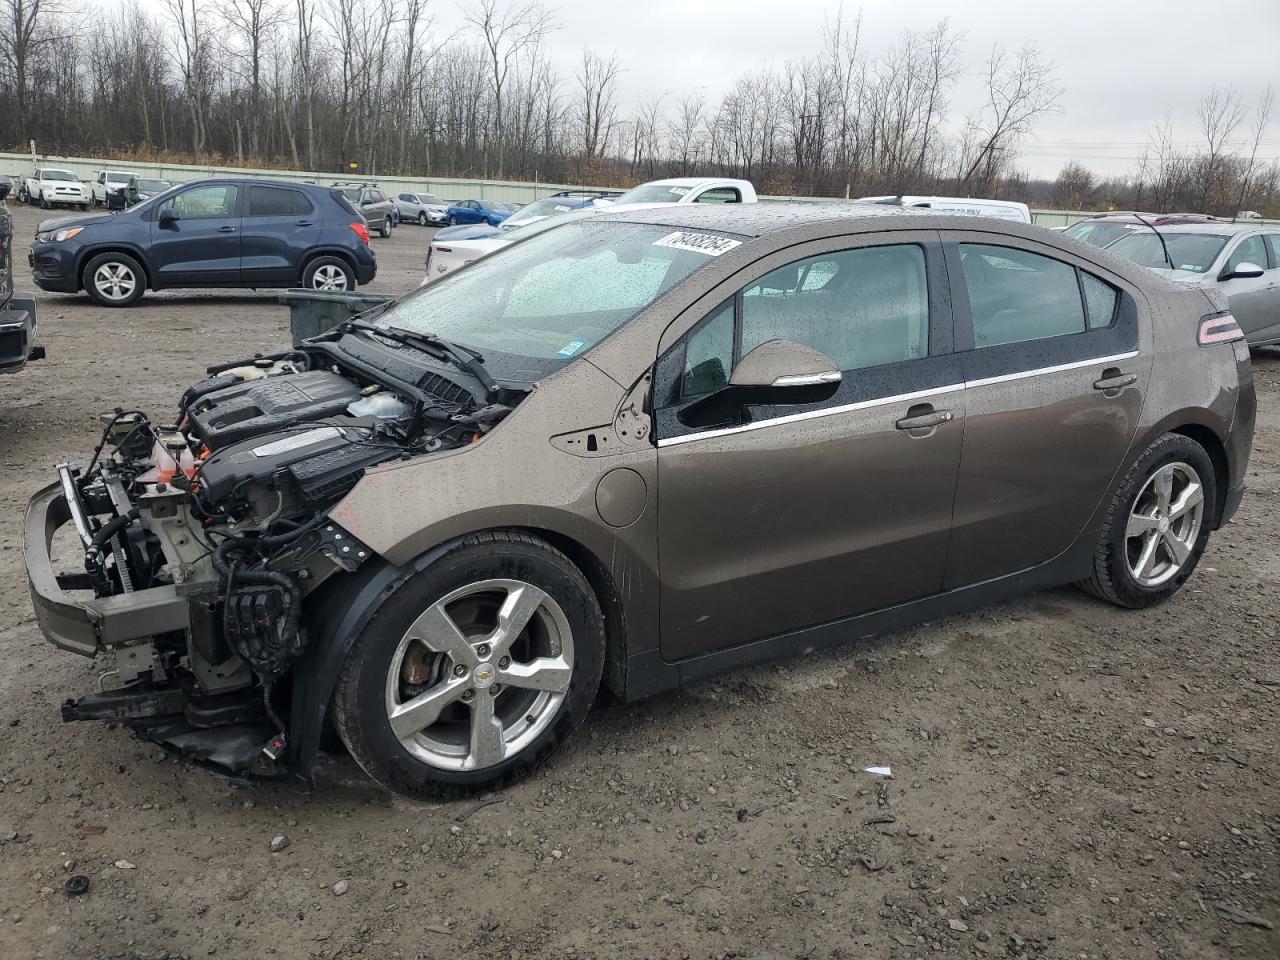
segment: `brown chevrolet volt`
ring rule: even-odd
[[[100,690],[63,705],[63,718],[121,721],[145,737],[207,762],[260,774],[311,775],[323,731],[331,724],[358,763],[382,784],[406,794],[444,796],[505,784],[537,767],[582,723],[601,686],[626,699],[1053,585],[1073,583],[1121,607],[1147,607],[1176,593],[1242,497],[1256,409],[1248,350],[1218,291],[1174,285],[1142,268],[1047,230],[1000,221],[861,207],[757,204],[609,212],[561,224],[288,351],[215,365],[161,417],[128,410],[106,417],[103,447],[80,466],[65,465],[26,510],[26,559],[39,626],[55,646],[104,661]]]

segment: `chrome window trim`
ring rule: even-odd
[[[992,385],[1083,368],[1102,363],[1109,363],[1132,359],[1140,355],[1137,350],[1126,353],[1094,358],[943,386],[847,404],[834,407],[791,414],[751,423],[661,439],[656,442],[659,448],[677,445],[693,441],[734,435],[769,427],[788,424],[951,393],[972,387]]]

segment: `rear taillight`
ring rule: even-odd
[[[1244,339],[1244,334],[1233,315],[1226,313],[1201,318],[1198,334],[1198,343],[1203,346]]]
[[[353,222],[348,225],[357,235],[364,244],[368,245],[370,242],[370,237],[366,223],[362,222]]]

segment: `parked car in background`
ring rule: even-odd
[[[371,232],[376,232],[385,239],[390,237],[395,223],[395,206],[381,189],[374,185],[360,183],[334,183],[348,201],[365,219]]]
[[[924,208],[957,215],[991,217],[1015,222],[1032,223],[1032,218],[1028,205],[1020,202],[974,198],[962,198],[927,196],[874,196],[858,198],[855,202],[909,208]]]
[[[595,206],[599,202],[597,197],[572,197],[556,195],[550,198],[535,201],[521,208],[496,225],[484,223],[446,227],[437,232],[431,240],[438,241],[476,240],[494,236],[547,218],[579,209]]]
[[[396,195],[394,202],[401,221],[415,222],[421,226],[441,226],[448,223],[448,202],[428,193],[403,192]]]
[[[109,205],[109,199],[112,194],[120,194],[119,200],[127,203],[125,192],[130,180],[135,174],[128,171],[102,169],[95,171],[91,184],[91,202],[94,207]]]
[[[1179,225],[1129,232],[1106,247],[1107,252],[1146,267],[1179,283],[1221,293],[1226,299],[1232,316],[1242,330],[1250,347],[1280,343],[1280,226],[1267,227],[1249,223],[1233,224],[1217,222]]]
[[[508,231],[496,230],[488,236],[442,238],[447,231],[441,230],[429,245],[425,260],[423,285],[432,282],[477,260],[565,223],[577,221],[611,208],[599,207],[589,203],[578,209],[560,213],[553,217],[543,217]],[[460,231],[478,228],[456,227],[451,229]]]
[[[150,199],[172,188],[173,184],[167,180],[131,176],[125,187],[125,193],[126,205],[131,206]]]
[[[19,200],[27,203],[36,204],[45,209],[49,209],[56,206],[78,207],[82,210],[87,210],[91,201],[91,194],[89,190],[74,173],[60,168],[42,167],[35,170],[32,175],[22,179],[19,191]]]
[[[161,407],[163,447],[175,464],[159,481],[150,444],[126,444],[76,475],[66,466],[26,506],[25,561],[37,625],[54,646],[122,667],[112,687],[63,704],[64,718],[116,721],[233,769],[310,776],[324,732],[333,728],[361,769],[393,791],[438,799],[495,790],[535,771],[587,718],[602,689],[625,701],[1059,585],[1075,584],[1118,608],[1150,608],[1171,598],[1191,579],[1212,535],[1234,516],[1244,492],[1256,411],[1251,363],[1220,292],[1178,288],[1106,253],[1019,223],[852,205],[736,204],[574,214],[500,254],[286,351],[260,358],[260,378],[207,380]],[[74,519],[97,534],[74,559],[57,533]],[[95,585],[95,598],[73,595],[54,558]],[[199,529],[201,543],[164,533]]]
[[[487,224],[495,227],[515,211],[512,205],[498,201],[488,200],[468,199],[453,203],[447,209],[447,219],[450,226],[465,224]]]
[[[0,177],[0,374],[13,373],[23,368],[29,360],[43,357],[43,350],[35,346],[36,322],[35,300],[15,296],[12,264],[12,220],[5,204],[13,183],[8,177]]]
[[[70,294],[82,290],[103,306],[122,307],[136,303],[147,289],[210,287],[263,289],[300,286],[323,290],[351,290],[374,279],[377,262],[370,247],[366,221],[339,189],[271,180],[213,179],[192,182],[121,212],[41,222],[28,256],[36,284],[45,290]]]
[[[754,203],[758,200],[754,187],[748,180],[694,177],[690,178],[671,178],[653,181],[634,187],[618,196],[609,198],[613,203],[655,205],[703,203],[701,204]]]
[[[618,190],[581,188],[583,189],[568,189],[551,194],[546,199],[590,199],[602,202],[613,202],[622,195],[624,191]]]
[[[1211,222],[1213,218],[1207,215],[1190,213],[1163,214],[1149,213],[1113,212],[1087,218],[1060,230],[1064,235],[1100,247],[1105,247],[1130,232],[1148,230],[1151,226],[1160,227],[1183,223]]]

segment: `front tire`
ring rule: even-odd
[[[51,205],[48,199],[42,193],[37,196],[37,201],[40,208],[46,210],[50,209]]]
[[[1136,461],[1121,482],[1108,509],[1095,554],[1093,575],[1079,585],[1087,592],[1122,607],[1138,609],[1158,604],[1172,596],[1195,570],[1217,518],[1217,479],[1212,462],[1203,447],[1187,436],[1167,433],[1152,444]]]
[[[349,264],[337,257],[323,256],[310,261],[303,272],[302,286],[309,289],[338,292],[355,290],[357,283],[355,275]]]
[[[379,235],[384,239],[388,239],[392,236],[393,224],[391,214],[385,214],[379,230]]]
[[[125,307],[133,305],[143,296],[146,286],[146,276],[141,264],[135,259],[127,254],[111,252],[95,256],[86,264],[81,277],[83,289],[98,304],[110,307]]]
[[[567,557],[542,540],[511,530],[468,536],[430,566],[406,580],[382,604],[356,640],[341,671],[333,700],[333,723],[352,756],[368,774],[388,789],[417,798],[450,798],[506,786],[539,767],[584,720],[601,683],[605,642],[603,617],[595,595],[579,569]]]
[[[448,219],[449,226],[457,226],[458,222],[456,216],[450,216]]]
[[[428,215],[424,212],[420,212],[417,219],[419,226],[424,227],[428,226]]]

